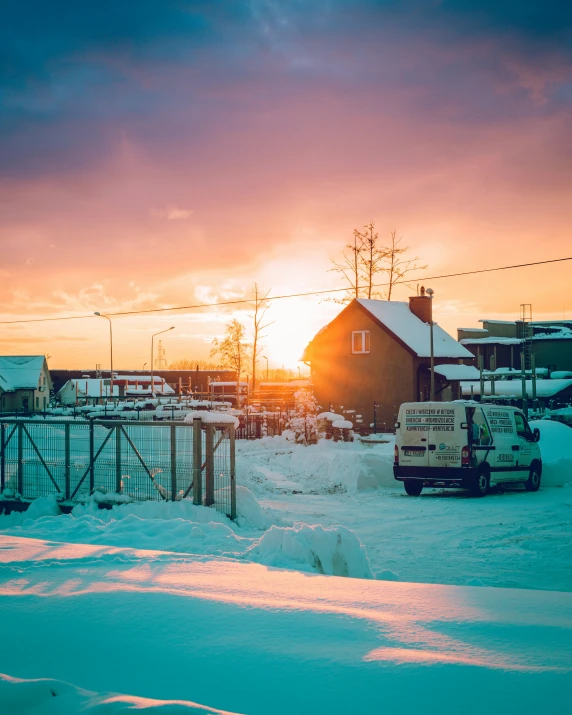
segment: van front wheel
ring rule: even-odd
[[[470,490],[473,496],[480,497],[485,497],[489,489],[490,477],[488,469],[484,468],[480,468],[476,475],[473,478],[470,486]]]
[[[525,488],[527,491],[534,492],[539,490],[541,478],[541,471],[538,464],[534,463],[531,467],[528,479],[525,483]]]
[[[404,481],[404,486],[406,493],[410,496],[419,496],[423,489],[423,480],[412,480],[408,479]]]

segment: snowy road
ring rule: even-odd
[[[325,525],[342,524],[355,532],[365,546],[374,573],[380,578],[417,582],[463,585],[471,584],[491,586],[572,591],[572,489],[552,489],[533,494],[521,491],[492,495],[483,500],[474,499],[461,492],[428,492],[417,499],[408,497],[399,488],[361,494],[276,496],[260,501],[286,522],[319,523]]]
[[[257,714],[398,712],[405,713],[471,713],[542,712],[549,701],[552,714],[568,712],[572,675],[572,594],[395,583],[347,579],[269,569],[263,566],[150,551],[56,543],[2,535],[0,545],[0,603],[4,646],[0,651],[0,671],[18,678],[54,677],[94,691],[114,691],[148,698],[190,700],[234,712]],[[63,708],[55,710],[52,696],[43,710],[41,704],[29,713],[74,712]]]
[[[572,591],[572,461],[559,459],[562,454],[572,454],[572,429],[557,424],[548,426],[556,429],[559,439],[562,431],[568,442],[554,446],[545,461],[545,482],[557,483],[555,473],[561,475],[565,486],[542,487],[538,493],[527,493],[520,487],[477,500],[461,490],[427,490],[418,498],[407,497],[401,484],[394,481],[392,472],[393,452],[392,438],[385,444],[368,447],[357,444],[322,443],[312,448],[289,444],[275,439],[239,446],[239,464],[241,480],[269,510],[271,520],[278,523],[340,524],[354,531],[365,546],[373,571],[378,577],[405,581],[462,585],[477,583],[490,586]],[[553,455],[558,459],[550,463],[547,458]]]

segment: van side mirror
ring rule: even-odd
[[[534,442],[539,442],[540,438],[540,431],[537,427],[533,430],[533,434]]]
[[[468,423],[466,422],[462,422],[460,426],[461,429],[468,429]]]

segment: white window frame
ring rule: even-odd
[[[358,331],[352,331],[351,342],[352,354],[369,354],[371,347],[371,338],[369,330],[362,330]],[[355,350],[356,335],[361,337],[361,350]]]

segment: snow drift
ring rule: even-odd
[[[188,701],[171,701],[151,699],[114,693],[100,694],[79,688],[66,682],[52,679],[36,679],[30,680],[15,678],[0,673],[0,705],[3,713],[29,715],[76,715],[80,712],[85,712],[91,715],[112,715],[135,711],[145,713],[160,711],[161,715],[179,715],[197,713],[217,715],[233,715],[227,711],[217,710]]]
[[[543,463],[542,480],[541,487],[558,487],[572,482],[572,428],[559,422],[546,420],[536,420],[531,423],[533,428],[539,428],[541,436],[539,444]]]
[[[288,568],[295,568],[299,570],[312,571],[327,575],[372,579],[373,575],[365,550],[355,533],[345,527],[337,526],[326,528],[320,525],[311,526],[297,522],[293,527],[285,528],[273,526],[247,552],[247,558],[269,566]]]

